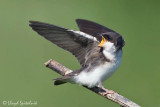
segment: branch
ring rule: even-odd
[[[98,87],[90,88],[89,88],[85,86],[82,86],[94,92],[99,95],[101,95],[101,96],[110,100],[119,104],[120,106],[125,107],[140,107],[140,106],[130,100],[115,92],[111,94],[104,94],[105,92],[104,90]],[[51,59],[52,60],[50,60],[45,63],[46,67],[47,67],[55,71],[61,75],[63,76],[68,73],[72,72],[73,71],[67,68],[61,64]]]

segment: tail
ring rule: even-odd
[[[73,78],[75,76],[76,72],[72,72],[68,74],[59,78],[55,79],[53,79],[54,81],[54,85],[59,85],[69,82],[71,83],[71,78]]]
[[[61,80],[52,79],[54,80],[54,85],[61,85],[65,83],[68,83]]]
[[[54,81],[54,85],[60,85],[66,83],[68,82],[66,81],[70,78],[68,76],[64,76],[59,78],[53,79]]]

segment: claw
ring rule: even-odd
[[[116,93],[112,90],[105,89],[104,86],[102,89],[107,92],[102,92],[103,97],[104,96],[108,94],[112,94]]]
[[[99,82],[98,87],[102,88],[105,92],[101,92],[102,95],[104,96],[108,94],[112,94],[116,93],[112,90],[109,90],[104,88],[101,82]]]

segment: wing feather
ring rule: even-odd
[[[80,30],[81,31],[88,34],[93,36],[97,38],[98,41],[101,41],[102,37],[101,36],[102,33],[111,32],[116,32],[108,28],[94,22],[82,19],[76,19],[77,24]]]
[[[95,43],[97,47],[98,42],[96,38],[90,35],[88,35],[82,32],[78,31],[69,30],[65,28],[64,28],[49,24],[35,21],[30,21],[30,25],[34,31],[35,31],[46,39],[50,41],[60,47],[72,53],[78,60],[81,65],[84,66],[87,59],[85,58],[88,52],[88,48],[90,48],[95,47]]]

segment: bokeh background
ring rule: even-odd
[[[160,24],[160,2],[157,0],[87,0],[0,0],[0,107],[6,106],[8,105],[3,105],[3,101],[37,101],[37,107],[91,107],[95,107],[99,106],[104,107],[118,107],[120,106],[95,94],[77,85],[67,84],[55,87],[50,79],[61,77],[57,73],[45,67],[43,63],[50,59],[54,59],[73,70],[80,68],[80,66],[75,57],[69,53],[59,48],[43,38],[33,31],[31,29],[28,25],[30,20],[34,20],[53,24],[76,30],[78,29],[74,19],[79,18],[86,19],[94,21],[110,28],[120,33],[124,37],[126,44],[123,50],[123,59],[120,67],[114,75],[103,83],[105,87],[116,91],[140,105],[144,107],[160,107],[160,84],[159,86],[160,78]]]

